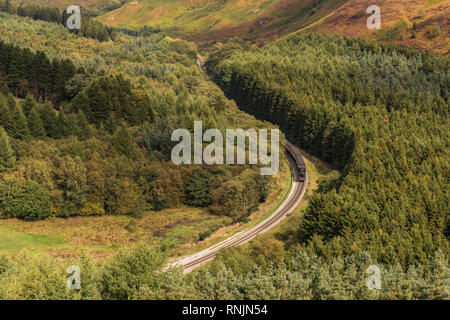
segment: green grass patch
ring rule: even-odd
[[[0,250],[10,251],[11,250],[18,250],[23,249],[40,247],[45,248],[60,248],[67,245],[66,239],[62,236],[46,235],[39,235],[31,234],[9,230],[5,228],[0,228]]]

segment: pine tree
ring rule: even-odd
[[[4,100],[2,99],[0,99],[0,126],[4,128],[8,133],[11,133],[13,128],[11,120],[11,113],[8,106]]]
[[[189,180],[187,181],[185,191],[185,203],[192,206],[201,207],[205,207],[209,205],[211,201],[209,186],[209,182],[210,176],[207,171],[201,168],[197,168],[193,173]]]
[[[60,111],[58,114],[56,122],[56,133],[55,138],[57,138],[66,137],[68,134],[68,123],[66,118],[62,112]]]
[[[39,91],[38,96],[44,100],[49,97],[51,93],[53,85],[54,69],[52,64],[44,53],[38,50],[36,53],[34,65],[35,69],[34,71],[37,76],[37,81],[39,85]]]
[[[11,113],[15,110],[16,104],[16,102],[13,95],[11,94],[9,94],[7,98],[7,104]]]
[[[47,135],[52,138],[57,138],[57,118],[56,113],[51,103],[52,102],[46,102],[39,110],[39,114],[41,119],[43,123],[44,129]]]
[[[15,165],[15,158],[13,150],[10,144],[9,138],[5,130],[1,127],[0,128],[0,173],[5,172],[7,172],[14,169]]]
[[[78,136],[79,131],[77,125],[77,123],[76,114],[69,114],[66,119],[67,119],[67,135]]]
[[[30,135],[30,133],[27,120],[23,112],[21,107],[17,104],[12,114],[12,122],[13,126],[12,133],[13,138],[20,139],[24,139]]]
[[[80,110],[82,110],[86,116],[89,120],[89,121],[94,122],[92,118],[92,114],[90,108],[90,102],[88,97],[84,91],[82,91],[73,98],[71,102],[72,107],[71,110],[73,112],[77,112]]]
[[[29,112],[27,118],[28,122],[28,126],[32,137],[35,138],[44,138],[46,134],[44,128],[43,123],[35,106]]]
[[[81,140],[85,140],[90,138],[91,136],[91,130],[85,115],[82,110],[79,110],[76,116],[77,132],[77,137]]]
[[[109,92],[102,87],[99,82],[94,82],[87,90],[87,96],[89,101],[89,105],[90,115],[91,116],[90,121],[98,125],[102,122],[107,120],[110,112],[111,112],[111,92]],[[101,83],[104,84],[108,80],[103,79]]]
[[[67,59],[59,61],[55,59],[53,62],[54,73],[53,92],[56,96],[56,101],[61,101],[66,99],[66,95],[65,88],[67,81],[75,75],[76,71],[75,67],[71,61]]]
[[[36,101],[35,100],[31,94],[28,94],[25,99],[21,104],[23,112],[24,112],[25,116],[28,116],[30,110],[36,107],[37,107]]]

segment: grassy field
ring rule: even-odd
[[[59,247],[63,246],[67,244],[66,240],[62,236],[42,235],[33,234],[15,231],[13,228],[5,227],[0,228],[0,251],[9,250],[16,250],[28,248],[53,247]]]
[[[28,222],[14,219],[0,220],[0,252],[11,252],[23,249],[32,249],[36,251],[45,250],[56,256],[65,257],[78,255],[84,252],[90,252],[93,256],[101,258],[121,247],[139,242],[150,242],[171,247],[188,242],[197,241],[199,233],[231,222],[229,218],[213,216],[199,210],[191,208],[180,208],[154,212],[150,212],[140,218],[125,216],[86,217],[60,218],[54,218],[42,221]]]
[[[440,54],[448,54],[450,49],[449,29],[450,0],[399,0],[395,1],[381,0],[374,3],[368,0],[355,0],[351,1],[341,0],[323,0],[313,8],[311,0],[140,0],[131,0],[119,7],[120,0],[79,0],[78,4],[90,11],[100,13],[97,19],[109,26],[137,29],[146,26],[158,27],[167,34],[193,41],[202,45],[219,40],[225,40],[236,36],[245,40],[260,43],[266,43],[288,36],[293,33],[308,31],[316,31],[326,33],[334,33],[354,37],[360,37],[385,43],[397,43],[406,44],[421,50],[428,50]],[[370,30],[365,26],[368,16],[365,12],[368,7],[375,4],[381,8],[382,30]],[[62,8],[72,4],[71,0],[14,0],[14,4],[31,3]]]

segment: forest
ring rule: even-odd
[[[379,261],[390,264],[398,263],[404,267],[424,263],[438,250],[448,251],[450,228],[448,200],[449,164],[449,62],[447,58],[396,46],[382,46],[357,39],[309,33],[292,37],[261,49],[235,51],[228,59],[208,65],[214,72],[215,80],[229,97],[234,99],[241,108],[260,119],[267,120],[277,124],[292,142],[331,163],[342,172],[341,177],[324,192],[316,194],[307,207],[303,221],[299,228],[297,241],[330,260],[335,257],[365,250],[369,252]]]
[[[248,116],[241,117],[241,123],[231,123],[234,114],[242,114],[213,84],[204,82],[195,60],[195,48],[189,43],[158,36],[139,38],[123,35],[120,41],[111,42],[98,55],[96,40],[79,40],[93,46],[89,54],[100,63],[91,64],[88,56],[74,61],[69,58],[71,54],[50,56],[48,44],[40,45],[36,39],[27,46],[15,43],[16,37],[4,32],[0,44],[0,71],[3,93],[0,98],[0,217],[33,220],[45,219],[51,216],[61,217],[121,214],[139,215],[148,210],[158,210],[186,205],[202,208],[215,215],[231,215],[236,222],[246,217],[252,208],[265,200],[271,179],[259,177],[257,166],[177,166],[168,160],[174,143],[170,141],[171,132],[177,128],[192,129],[194,120],[202,120],[206,128],[226,128],[237,125],[257,127],[264,125]],[[36,28],[43,34],[55,32],[72,45],[75,37],[58,24],[28,20],[10,15],[2,14],[2,28],[19,31],[13,27],[15,22],[21,23],[21,28],[33,34]],[[236,187],[245,191],[243,197],[235,192]],[[73,46],[72,53],[78,58],[77,47]]]
[[[0,0],[0,11],[11,14],[15,14],[22,17],[29,17],[36,20],[51,22],[66,25],[69,15],[64,9],[62,10],[58,8],[53,8],[31,4],[15,6],[11,4],[10,0]],[[115,37],[116,33],[114,28],[108,28],[102,24],[94,20],[87,15],[83,14],[82,17],[81,30],[74,30],[73,32],[81,36],[96,39],[100,41],[108,41]]]
[[[9,45],[0,41],[0,74],[3,93],[12,92],[16,97],[23,98],[28,94],[31,94],[40,101],[45,101],[49,100],[56,104],[67,99],[65,88],[68,81],[74,76],[77,71],[73,63],[69,59],[56,60],[50,61],[44,53],[40,51],[33,53],[29,48],[23,49],[18,46]]]

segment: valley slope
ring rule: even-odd
[[[439,54],[448,54],[450,49],[450,40],[449,36],[450,24],[450,1],[446,0],[433,0],[429,1],[409,0],[385,1],[354,0],[346,3],[340,8],[334,12],[324,20],[309,28],[310,31],[317,31],[323,33],[333,33],[353,37],[359,37],[370,40],[377,40],[384,43],[397,43],[404,44],[422,50],[432,51]],[[378,5],[381,9],[381,30],[369,30],[366,26],[366,22],[369,15],[365,14],[366,9],[373,4]]]
[[[334,1],[324,0],[320,1],[292,0],[233,0],[229,1],[217,0],[172,0],[168,1],[158,0],[137,0],[129,2],[120,8],[102,16],[98,19],[109,26],[133,28],[137,28],[147,25],[160,28],[170,34],[200,43],[226,39],[237,36],[246,40],[256,40],[260,41],[275,38],[282,34],[287,34],[309,24],[336,9],[346,1]]]
[[[375,1],[361,0],[237,0],[80,0],[76,3],[107,26],[131,29],[139,29],[145,26],[160,30],[166,34],[195,42],[201,45],[237,37],[245,41],[261,44],[269,43],[296,33],[311,31],[336,34],[373,40],[383,43],[405,44],[420,50],[427,50],[443,55],[448,54],[450,48],[449,31],[450,0],[399,0],[393,1],[381,0]],[[382,30],[370,30],[365,26],[369,15],[365,12],[371,4],[381,7]],[[12,4],[19,5],[36,4],[42,6],[57,7],[63,9],[74,2],[70,0],[13,0]]]

